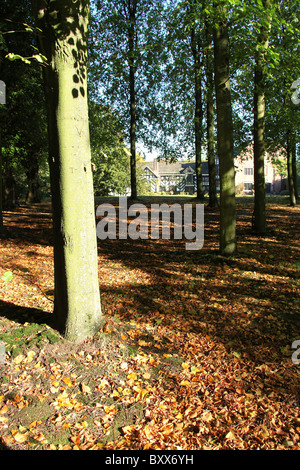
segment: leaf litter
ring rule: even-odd
[[[80,345],[71,344],[62,338],[52,325],[53,293],[53,262],[51,240],[51,219],[48,205],[25,206],[5,214],[4,220],[12,236],[0,240],[1,261],[0,270],[0,339],[6,346],[5,364],[0,365],[0,446],[14,450],[45,449],[55,450],[101,449],[162,450],[285,449],[300,450],[299,384],[300,366],[292,362],[292,342],[300,338],[299,295],[299,209],[277,204],[268,204],[268,237],[257,237],[250,231],[251,205],[240,203],[238,209],[239,254],[234,258],[224,258],[218,255],[218,212],[206,209],[205,247],[199,252],[185,252],[183,243],[177,240],[107,241],[99,243],[99,280],[105,324],[100,332]]]

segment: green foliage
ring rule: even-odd
[[[273,26],[270,44],[271,49],[276,51],[277,57],[276,67],[269,69],[268,80],[268,111],[266,127],[266,133],[268,141],[272,148],[286,147],[286,136],[288,131],[294,132],[298,132],[300,124],[300,115],[296,107],[291,101],[292,92],[291,87],[292,83],[300,77],[300,50],[299,46],[300,28],[299,22],[300,6],[298,2],[293,2],[289,1],[284,4],[279,3],[277,7],[277,20]]]
[[[130,187],[130,153],[125,144],[125,133],[120,119],[117,113],[113,111],[107,106],[94,102],[89,102],[90,131],[92,158],[94,169],[94,188],[96,196],[106,196],[110,194],[116,194],[125,195]],[[137,183],[139,192],[144,193],[146,189],[142,177],[141,165],[143,161],[142,157],[138,153],[137,158]]]
[[[273,151],[285,145],[287,129],[291,126],[293,130],[299,128],[299,115],[290,102],[292,82],[300,77],[299,48],[299,39],[300,35],[299,22],[299,2],[291,1],[284,2],[274,1],[271,6],[272,24],[269,40],[269,46],[265,54],[266,132],[265,130],[266,143],[269,150]],[[240,0],[238,9],[233,5],[230,10],[231,20],[230,26],[231,58],[232,94],[234,110],[239,114],[234,118],[235,130],[235,148],[245,145],[252,139],[253,108],[253,81],[254,59],[256,54],[262,47],[259,43],[259,37],[268,19],[261,0],[248,2]]]
[[[94,186],[96,195],[106,196],[112,194],[125,195],[130,185],[130,159],[129,152],[124,148],[109,152],[109,155],[103,153],[96,157],[97,164],[94,177]]]
[[[280,158],[274,158],[272,163],[276,168],[278,174],[282,175],[282,177],[286,177],[287,175],[287,169],[286,160],[282,157]]]
[[[45,56],[41,54],[35,54],[30,57],[24,57],[18,54],[17,54],[10,52],[12,53],[7,54],[6,57],[9,61],[21,60],[25,63],[30,65],[32,60],[35,60],[40,63],[43,64],[47,62],[47,60]]]
[[[125,194],[128,187],[130,187],[130,165],[129,154],[124,144],[123,131],[119,120],[116,114],[111,111],[109,107],[98,104],[94,102],[90,102],[89,108],[92,160],[94,167],[94,187],[96,195],[105,196],[112,193]]]
[[[262,0],[228,0],[214,2],[195,0],[177,0],[159,1],[133,0],[138,12],[133,54],[128,53],[128,2],[113,0],[91,0],[91,14],[89,48],[89,58],[90,124],[93,161],[95,165],[94,182],[96,194],[123,193],[130,187],[129,138],[129,65],[134,56],[136,71],[136,94],[137,140],[150,149],[158,150],[160,156],[173,160],[183,157],[194,158],[194,93],[193,60],[191,50],[191,30],[202,42],[201,58],[204,65],[208,44],[206,38],[206,21],[211,27],[218,21],[218,3],[227,5],[230,30],[231,76],[235,154],[239,153],[252,140],[253,110],[253,77],[254,57],[260,47],[258,37],[267,21]],[[41,70],[45,64],[45,57],[38,52],[36,41],[36,30],[30,13],[31,7],[29,0],[3,0],[0,24],[0,65],[1,79],[7,84],[7,105],[0,107],[2,137],[3,171],[5,177],[12,175],[16,182],[17,193],[21,197],[26,197],[29,174],[38,170],[42,188],[49,188],[49,175],[46,159],[48,153],[45,109],[41,75]],[[266,142],[270,151],[286,146],[286,130],[294,131],[299,147],[299,110],[291,102],[291,83],[300,77],[299,24],[299,1],[290,0],[285,2],[273,1],[272,6],[272,26],[268,51],[265,56],[266,74]],[[202,80],[203,99],[206,100],[206,85],[203,73]],[[95,111],[95,102],[102,103]]]
[[[7,271],[3,274],[2,279],[3,280],[6,282],[9,281],[13,278],[13,273],[11,271]]]
[[[152,104],[148,127],[151,131],[146,138],[149,146],[154,146],[159,153],[160,157],[173,161],[182,158],[194,158],[195,154],[194,143],[194,124],[195,102],[193,56],[191,46],[191,29],[194,28],[196,36],[203,35],[202,26],[200,20],[201,4],[195,5],[191,9],[191,1],[185,2],[172,1],[164,3],[164,9],[161,16],[163,23],[160,48],[157,52],[157,59],[160,63],[159,69],[154,72],[152,78]]]
[[[0,64],[1,78],[6,84],[6,105],[0,107],[1,137],[3,161],[4,190],[7,178],[15,182],[15,190],[17,198],[25,198],[32,185],[33,177],[37,180],[40,165],[45,165],[47,153],[47,141],[46,116],[41,73],[41,63],[45,60],[37,51],[35,28],[29,25],[34,22],[31,16],[31,5],[29,1],[19,2],[15,0],[10,2],[4,0],[3,9],[3,18],[1,22],[0,49]]]
[[[155,110],[156,98],[154,98],[154,88],[160,83],[157,75],[160,71],[161,64],[158,63],[157,56],[161,46],[160,27],[162,5],[160,1],[133,0],[132,2],[112,0],[99,1],[91,0],[91,9],[89,55],[89,81],[90,95],[93,100],[101,102],[117,112],[125,133],[124,137],[129,142],[130,114],[129,100],[130,96],[130,64],[134,63],[135,75],[135,109],[137,118],[136,127],[137,140],[147,142],[152,139],[147,138],[151,133],[151,123]],[[133,43],[133,49],[130,53],[128,32],[130,9],[136,7],[136,25]]]

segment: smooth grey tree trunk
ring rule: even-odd
[[[69,341],[79,343],[94,335],[101,327],[101,312],[98,271],[96,230],[88,118],[86,61],[87,55],[87,40],[89,4],[88,0],[58,0],[54,1],[32,0],[33,9],[37,24],[41,31],[39,35],[41,52],[47,57],[48,65],[43,68],[48,120],[49,159],[52,199],[54,243],[54,268],[55,286],[54,313],[57,327]]]

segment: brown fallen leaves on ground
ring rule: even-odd
[[[0,340],[6,344],[6,363],[0,366],[0,446],[11,449],[135,449],[184,450],[217,449],[300,449],[299,381],[300,366],[292,362],[292,342],[300,339],[299,284],[299,209],[277,204],[268,204],[268,236],[259,238],[251,232],[251,203],[239,203],[238,208],[238,231],[239,255],[226,259],[218,255],[218,211],[205,210],[205,246],[200,252],[185,252],[183,240],[106,241],[99,243],[99,280],[105,324],[102,330],[93,338],[80,345],[70,344],[60,337],[53,327],[51,314],[53,306],[53,264],[51,240],[51,219],[48,204],[26,207],[5,213],[4,221],[12,236],[0,241]],[[1,277],[9,271],[13,274],[10,280]]]

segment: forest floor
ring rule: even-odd
[[[50,204],[24,205],[4,214],[4,223],[10,233],[10,237],[0,239],[0,339],[5,345],[5,363],[0,364],[0,448],[14,450],[80,449],[137,450],[217,450],[300,449],[300,342],[297,350],[292,342],[300,339],[300,304],[299,293],[300,253],[299,235],[300,209],[289,207],[286,199],[267,199],[268,234],[263,237],[255,236],[251,231],[252,199],[239,199],[237,207],[238,256],[225,258],[218,255],[218,229],[219,212],[205,208],[205,244],[200,251],[186,251],[184,240],[113,240],[99,241],[99,282],[105,324],[100,332],[82,344],[74,345],[62,338],[53,326],[53,265]],[[178,199],[174,202],[192,202]],[[150,204],[151,198],[142,200]]]

